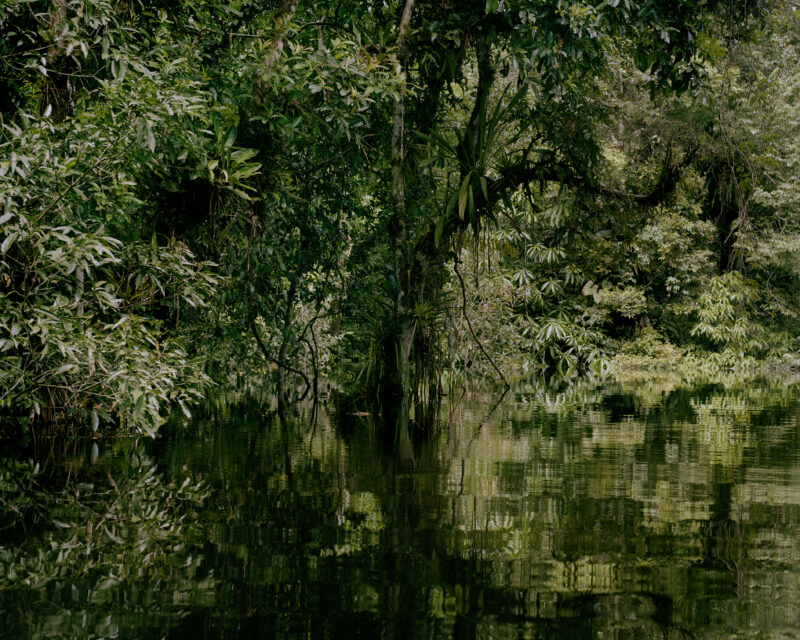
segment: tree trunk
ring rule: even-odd
[[[404,122],[406,79],[406,36],[415,0],[407,0],[398,26],[396,64],[399,76],[398,99],[394,103],[391,149],[392,185],[392,214],[389,221],[389,230],[393,247],[395,275],[397,283],[397,291],[395,303],[395,321],[398,334],[396,343],[397,355],[396,359],[401,399],[401,405],[398,417],[400,430],[407,428],[410,414],[410,397],[412,389],[411,355],[415,329],[411,291],[411,266],[409,256],[407,208],[406,203],[404,164],[405,151],[404,136]]]
[[[279,363],[277,374],[276,390],[279,410],[282,410],[286,406],[285,375],[285,368],[282,364],[286,362],[286,357],[288,349],[290,343],[292,322],[294,318],[294,304],[297,292],[297,287],[299,276],[299,271],[295,271],[292,276],[286,299],[286,306],[283,323],[282,339],[277,359]]]
[[[64,44],[63,29],[67,22],[67,0],[53,0],[52,7],[49,17],[49,25],[53,41],[52,45],[48,48],[47,57],[48,62],[52,63],[64,53],[65,48]]]
[[[71,110],[70,105],[72,97],[72,87],[67,69],[66,48],[64,33],[68,18],[68,5],[67,0],[53,0],[49,16],[49,26],[52,43],[47,49],[46,58],[47,66],[61,73],[50,73],[43,84],[43,91],[41,109],[43,114],[49,110],[51,119],[55,122],[61,122],[68,116]]]
[[[289,23],[293,20],[299,4],[299,0],[286,0],[275,20],[274,29],[271,40],[269,44],[269,50],[264,59],[259,74],[259,82],[260,88],[263,92],[269,85],[270,77],[274,68],[281,56],[284,46]]]

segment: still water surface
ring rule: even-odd
[[[157,441],[132,439],[39,446],[42,469],[33,481],[55,497],[20,509],[25,518],[0,533],[0,638],[564,638],[800,638],[800,404],[797,386],[786,382],[690,383],[677,379],[589,382],[563,390],[520,387],[495,407],[498,395],[471,394],[445,405],[436,432],[394,445],[376,417],[339,414],[331,404],[281,420],[250,403],[212,407],[187,426],[167,428]],[[0,498],[24,490],[26,465],[19,465],[18,476],[6,475]]]

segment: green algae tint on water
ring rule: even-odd
[[[25,638],[625,638],[800,638],[800,405],[797,386],[786,382],[703,384],[661,379],[581,385],[563,389],[521,387],[496,406],[496,394],[470,394],[444,405],[436,431],[396,445],[377,417],[339,415],[331,405],[280,420],[255,404],[213,409],[187,426],[168,428],[157,441],[128,439],[39,445],[40,469],[34,476],[27,462],[7,463],[0,488],[3,529],[0,535],[0,638]]]

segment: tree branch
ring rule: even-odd
[[[298,370],[270,355],[259,334],[253,317],[251,316],[249,319],[250,328],[262,353],[266,359],[283,368],[290,372],[295,374],[301,377],[306,385],[306,389],[300,398],[301,401],[306,396],[311,385],[307,377],[302,371]]]
[[[466,293],[464,281],[458,269],[458,256],[456,255],[454,262],[454,271],[457,276],[460,283],[462,294],[462,313],[470,330],[470,333],[483,354],[487,359],[498,374],[503,382],[507,390],[511,387],[502,372],[487,351],[473,329],[466,307]]]

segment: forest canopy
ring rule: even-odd
[[[319,393],[324,378],[403,419],[422,419],[446,382],[460,376],[577,376],[616,364],[730,367],[796,363],[800,328],[800,161],[798,111],[800,31],[796,3],[785,0],[734,3],[711,0],[410,0],[317,2],[254,0],[7,0],[0,8],[0,398],[1,439],[53,424],[64,430],[130,429],[153,435],[171,408],[186,414],[211,385],[269,388],[280,406]]]

